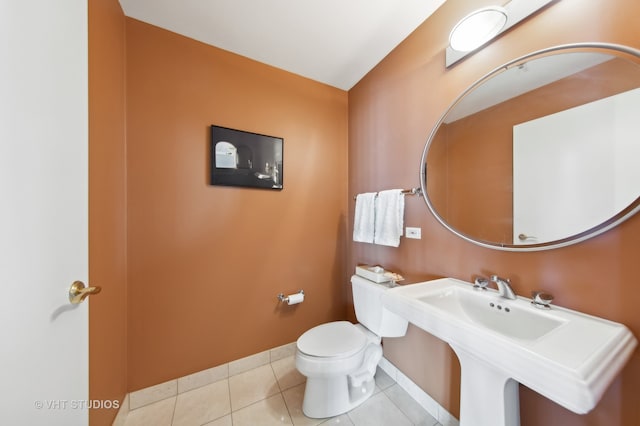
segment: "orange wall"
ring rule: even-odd
[[[125,18],[117,0],[91,0],[89,4],[89,247],[89,284],[101,286],[103,290],[99,295],[91,296],[89,302],[89,374],[90,382],[89,395],[92,400],[122,400],[127,391],[126,380],[126,245],[125,88]],[[118,410],[90,410],[90,425],[110,425]]]
[[[128,389],[132,391],[230,361],[296,340],[304,331],[317,324],[344,317],[346,296],[347,160],[347,92],[293,75],[129,18],[126,23],[127,53],[128,292]],[[209,186],[210,124],[284,137],[284,187],[281,191]],[[275,297],[279,292],[292,293],[304,288],[306,299],[300,306],[282,306]]]
[[[585,41],[615,42],[640,48],[640,3],[635,0],[616,0],[605,2],[574,0],[557,1],[496,40],[487,47],[449,69],[444,68],[444,53],[450,29],[462,16],[479,7],[493,3],[486,0],[449,0],[442,7],[349,92],[349,194],[398,187],[419,186],[420,157],[431,128],[458,94],[477,79],[501,64],[529,52],[554,45]],[[588,241],[569,247],[542,252],[518,253],[495,251],[470,244],[450,233],[439,224],[418,197],[407,197],[405,224],[422,228],[422,240],[403,240],[398,249],[350,242],[347,267],[349,271],[358,263],[378,263],[407,276],[450,276],[470,281],[474,275],[495,273],[511,278],[515,291],[527,297],[533,289],[543,289],[555,295],[557,304],[623,323],[640,337],[640,316],[636,313],[640,302],[640,290],[636,284],[640,271],[637,260],[640,255],[640,217],[636,216],[612,230]],[[605,394],[599,405],[589,414],[582,416],[575,414],[521,386],[521,413],[523,426],[631,425],[640,423],[640,355],[636,351],[631,361]],[[455,415],[459,415],[459,365],[452,351],[442,342],[412,326],[405,338],[385,339],[385,356]],[[354,205],[350,199],[349,211],[352,216]]]

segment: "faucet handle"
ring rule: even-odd
[[[540,291],[533,291],[532,294],[533,299],[531,303],[538,308],[549,309],[551,304],[553,300],[553,296],[551,294]]]
[[[477,289],[486,290],[487,287],[489,283],[489,280],[483,277],[476,277],[474,281],[474,288]]]

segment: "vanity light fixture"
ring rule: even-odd
[[[454,27],[451,32],[449,38],[449,45],[453,50],[461,52],[469,52],[481,46],[499,34],[504,27],[507,21],[507,12],[505,8],[498,6],[489,6],[475,11],[462,18]]]
[[[479,9],[462,18],[453,28],[449,37],[449,44],[446,49],[445,62],[446,68],[451,66],[494,38],[522,21],[553,1],[554,0],[512,0],[501,6],[491,6]]]

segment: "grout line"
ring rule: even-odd
[[[291,409],[290,409],[288,404],[287,403],[286,398],[284,398],[283,392],[280,392],[280,395],[284,403],[287,410],[289,416],[289,420],[290,420],[292,425],[294,425],[293,417],[291,413]]]
[[[278,386],[280,397],[281,397],[286,409],[289,416],[289,420],[290,420],[292,425],[294,424],[292,415],[286,400],[284,397],[282,386],[281,386],[276,373],[273,367],[273,362],[272,360],[269,364],[272,372],[276,381],[276,385]]]
[[[229,401],[229,406],[230,412],[229,410],[229,415],[231,418],[231,422],[233,426],[233,418],[232,414],[233,412],[231,398],[230,384],[231,378],[229,374],[229,363],[226,363],[226,377],[220,380],[226,380],[227,382],[227,389]]]
[[[177,403],[178,396],[176,394],[171,418],[171,423],[169,423],[173,426],[174,421],[175,419],[175,415],[176,411]]]
[[[269,365],[271,369],[271,371],[275,379],[276,383],[277,386],[281,393],[282,393],[283,390],[278,379],[278,377],[273,367],[272,362],[270,362]]]
[[[230,412],[232,423],[233,425],[233,417],[232,415],[234,411],[233,406],[231,395],[230,384],[230,377],[228,377],[227,380],[227,385],[229,402]]]
[[[394,384],[390,386],[383,390],[382,391],[389,400],[404,416],[411,424],[415,424],[412,420],[401,407],[388,395],[386,391],[389,390],[395,386],[397,386],[401,389],[403,388],[396,382],[394,382]],[[424,411],[432,418],[435,418],[425,409]],[[411,399],[415,401],[415,400],[407,391],[407,394]],[[419,406],[424,409],[424,407],[423,407],[418,403]],[[431,426],[436,426],[435,424]]]
[[[410,424],[414,424],[413,422],[399,405],[395,403],[395,401],[391,398],[389,396],[386,391],[391,388],[395,385],[397,385],[397,384],[394,379],[394,384],[386,387],[384,389],[376,384],[375,383],[375,375],[374,378],[374,385],[380,389],[380,390],[379,394],[383,394],[385,398],[391,402],[398,410]],[[375,393],[371,396],[374,397]],[[385,370],[380,369],[383,371]]]

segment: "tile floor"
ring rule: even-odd
[[[125,421],[125,426],[259,426],[288,424],[301,425],[326,425],[385,426],[389,425],[400,426],[404,425],[441,426],[438,422],[386,373],[379,368],[376,375],[376,387],[374,395],[358,407],[343,415],[328,419],[311,419],[304,416],[301,408],[306,378],[296,371],[293,356],[283,358],[249,370],[141,407],[129,412]]]

